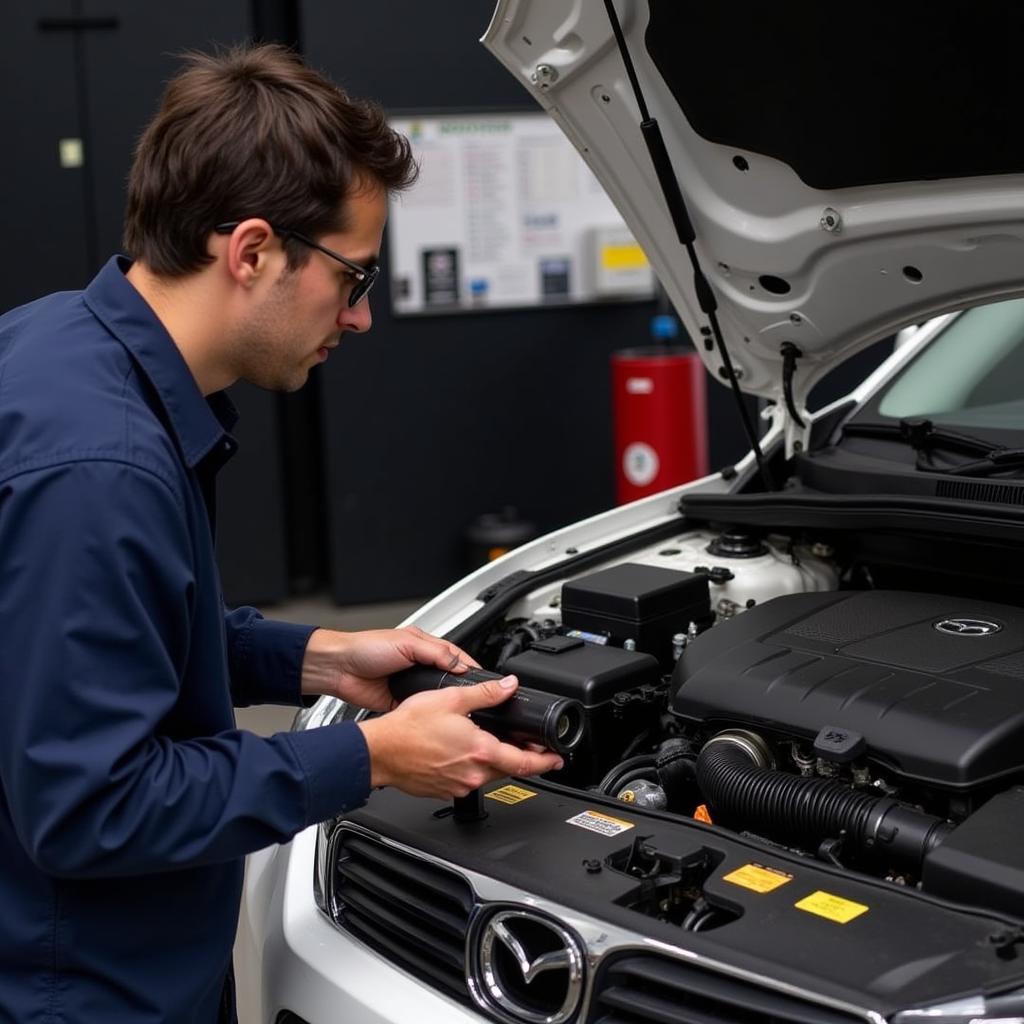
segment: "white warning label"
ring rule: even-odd
[[[587,810],[567,819],[567,823],[594,832],[608,836],[615,836],[634,827],[634,823],[626,820],[620,819],[592,810]]]

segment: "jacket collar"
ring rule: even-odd
[[[88,308],[126,348],[154,389],[166,413],[167,421],[188,466],[193,468],[215,449],[219,452],[218,463],[234,452],[237,443],[228,434],[238,420],[238,414],[226,393],[220,392],[204,398],[182,355],[156,314],[125,276],[133,261],[123,256],[115,256],[108,261],[85,290],[83,297]]]

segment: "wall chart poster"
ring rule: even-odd
[[[650,299],[654,291],[654,277],[645,256],[591,171],[555,123],[543,113],[503,114],[392,118],[391,125],[409,138],[422,172],[415,187],[392,201],[388,229],[393,313],[400,314],[446,313],[582,302]]]

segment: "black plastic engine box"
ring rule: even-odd
[[[1024,788],[1015,787],[995,796],[958,826],[942,843],[926,855],[923,867],[922,884],[923,891],[963,903],[983,906],[1024,918]]]
[[[624,747],[641,731],[652,723],[662,705],[653,700],[653,690],[662,680],[657,659],[648,654],[585,642],[571,637],[553,636],[534,643],[531,648],[502,662],[502,670],[516,675],[523,686],[578,700],[584,705],[586,720],[586,735],[570,765],[582,776],[601,771],[615,763]]]
[[[608,636],[614,642],[635,641],[637,648],[667,662],[670,656],[672,635],[685,632],[691,621],[702,627],[711,620],[709,585],[705,575],[636,563],[624,563],[566,583],[562,588],[561,605],[563,625],[568,628]]]

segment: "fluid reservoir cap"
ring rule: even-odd
[[[693,572],[706,575],[711,583],[722,585],[734,579],[735,575],[733,571],[723,566],[710,567],[701,565],[702,566],[694,566]]]
[[[648,780],[638,779],[620,789],[616,795],[619,800],[628,803],[633,803],[640,807],[661,810],[667,808],[667,797],[665,791],[658,785]]]
[[[823,759],[838,763],[846,763],[854,760],[861,756],[867,749],[866,739],[860,733],[840,727],[825,726],[820,731],[815,739],[813,747],[816,754]]]
[[[717,557],[742,559],[758,557],[768,554],[769,549],[765,543],[755,535],[738,530],[724,531],[706,547],[707,552]]]

